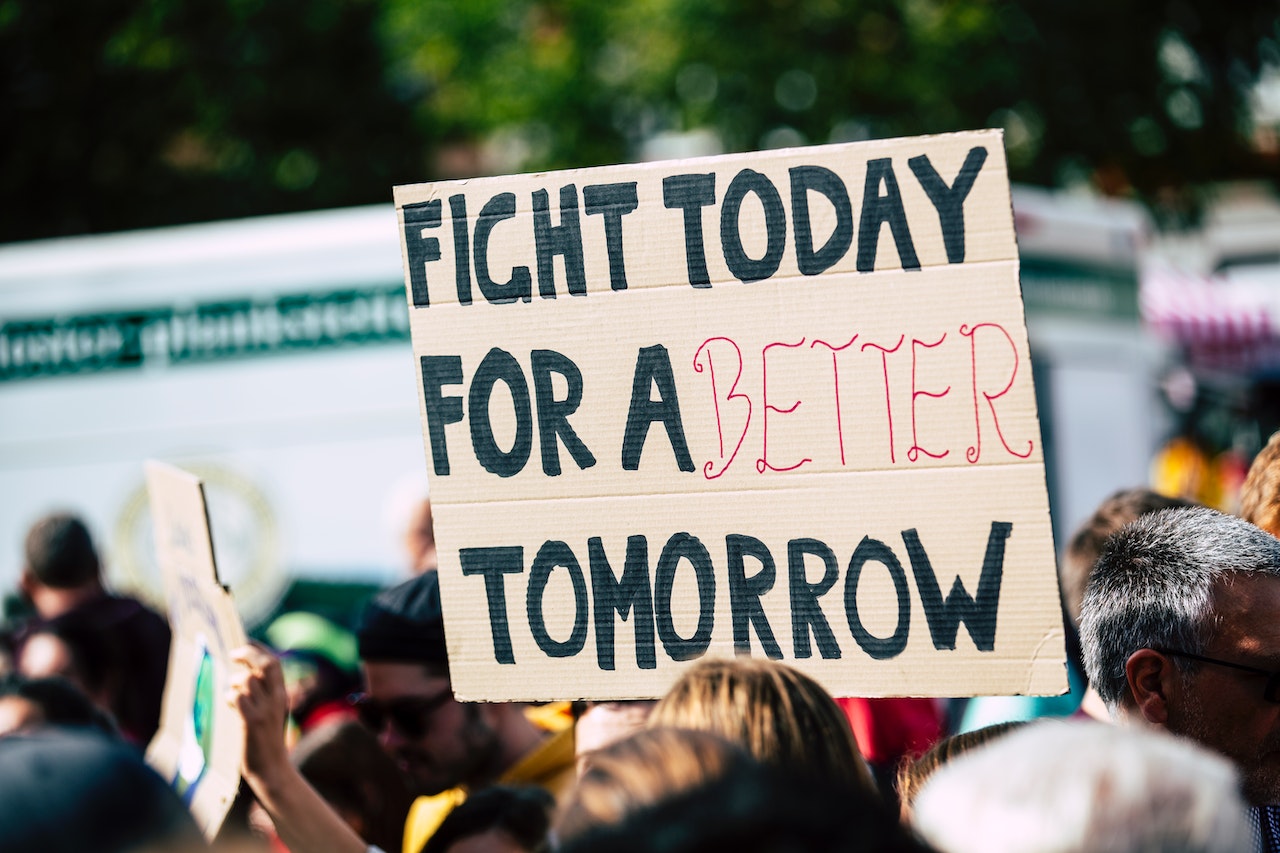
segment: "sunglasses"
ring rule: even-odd
[[[403,697],[383,702],[362,693],[353,694],[348,697],[348,701],[356,711],[359,721],[374,733],[381,733],[388,723],[405,739],[417,739],[423,737],[430,730],[430,718],[436,711],[453,698],[451,690],[447,689],[432,697]]]
[[[1263,699],[1270,703],[1280,703],[1280,671],[1271,671],[1259,668],[1203,656],[1175,649],[1156,648],[1152,649],[1163,654],[1197,661],[1248,672],[1255,675],[1265,676],[1267,680],[1263,689]]]

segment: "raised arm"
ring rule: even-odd
[[[290,760],[284,734],[288,711],[286,688],[279,662],[270,652],[255,646],[244,646],[232,654],[239,667],[230,680],[228,701],[239,710],[244,720],[246,735],[243,776],[272,820],[281,839],[292,853],[367,853],[371,849],[308,783]]]

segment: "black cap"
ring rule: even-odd
[[[447,663],[447,656],[437,570],[430,570],[396,586],[378,593],[367,605],[357,633],[359,658],[366,661]]]

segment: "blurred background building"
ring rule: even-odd
[[[307,578],[340,619],[348,597],[331,591],[376,586],[408,571],[399,537],[426,485],[391,186],[402,183],[999,126],[1004,128],[1055,530],[1060,539],[1111,490],[1144,482],[1229,509],[1247,462],[1280,422],[1280,1],[1230,6],[1194,0],[1134,4],[995,0],[616,0],[106,0],[88,6],[0,0],[0,460],[0,588],[13,588],[25,525],[55,505],[83,511],[106,546],[113,578],[126,587],[154,585],[140,460],[158,456],[206,476],[219,557],[251,624],[269,614]]]

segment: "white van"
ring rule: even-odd
[[[170,461],[206,478],[211,519],[223,581],[233,588],[248,624],[270,611],[290,577],[390,582],[407,571],[400,537],[414,503],[427,492],[396,215],[389,205],[0,246],[0,591],[14,590],[21,566],[22,540],[31,521],[55,508],[80,512],[97,536],[113,585],[159,598],[159,581],[152,554],[142,462],[150,457]]]
[[[142,462],[149,457],[169,461],[205,476],[218,561],[249,625],[269,613],[289,579],[384,584],[404,576],[408,564],[400,540],[413,506],[426,492],[426,472],[396,216],[390,205],[0,246],[0,591],[17,584],[24,531],[35,518],[54,507],[81,512],[101,541],[115,585],[160,595],[147,518]],[[1036,373],[1056,533],[1060,540],[1112,490],[1145,482],[1147,466],[1164,427],[1154,386],[1165,356],[1141,328],[1137,306],[1137,269],[1151,226],[1137,205],[1078,198],[1015,186],[1013,201],[1023,264],[1022,282]]]

